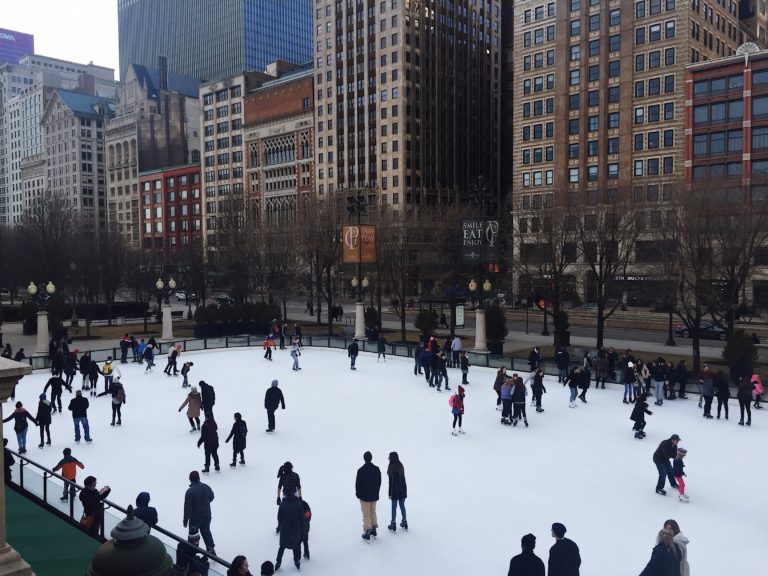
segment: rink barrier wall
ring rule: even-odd
[[[11,468],[13,480],[7,486],[76,528],[91,536],[93,536],[79,525],[84,510],[77,496],[84,487],[66,480],[59,474],[35,462],[26,456],[10,450],[16,461]],[[151,534],[155,535],[162,542],[175,565],[176,559],[176,547],[182,542],[196,549],[197,553],[209,559],[209,574],[213,576],[225,576],[231,564],[201,548],[189,544],[187,540],[157,525],[153,525]],[[114,527],[127,516],[128,510],[108,499],[104,499],[104,519],[97,538],[101,543],[106,542],[105,534],[109,535]],[[70,486],[70,498],[66,503],[60,500],[65,483]]]
[[[156,356],[166,354],[171,346],[182,345],[182,353],[186,352],[219,349],[248,347],[262,349],[265,335],[242,334],[221,337],[180,339],[167,342],[160,342]],[[526,373],[530,371],[526,358],[516,358],[466,350],[470,366],[496,368],[505,367],[509,370]],[[329,348],[345,350],[354,339],[350,336],[304,335],[301,340],[304,346]],[[92,360],[102,362],[111,356],[116,366],[119,366],[120,349],[118,345],[111,348],[95,349],[81,348],[82,351],[90,350]],[[388,343],[385,346],[387,354],[400,357],[413,358],[416,344]],[[35,370],[50,369],[51,361],[47,356],[33,356],[25,360]],[[558,370],[554,359],[541,360],[540,366],[546,375],[557,376]],[[361,352],[377,353],[378,342],[373,340],[357,340]],[[686,392],[698,395],[698,381],[688,379],[688,385],[694,384],[695,389]],[[583,350],[577,350],[578,355],[573,356],[580,358]],[[580,362],[571,362],[571,366],[580,366]],[[620,382],[607,382],[621,386]],[[132,357],[129,352],[129,363]],[[182,356],[180,364],[184,362]]]

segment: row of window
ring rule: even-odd
[[[544,162],[550,162],[554,160],[553,146],[548,146],[544,147],[540,147],[531,149],[527,148],[522,151],[522,159],[524,166],[532,163],[536,164]]]
[[[674,102],[667,102],[662,105],[660,104],[653,104],[646,107],[636,107],[634,110],[634,124],[653,123],[658,122],[662,119],[666,121],[674,119]]]
[[[635,3],[635,18],[640,19],[649,16],[653,16],[661,13],[663,4],[666,11],[671,11],[675,10],[676,4],[676,0],[640,0]]]
[[[529,55],[524,56],[523,61],[523,69],[527,71],[531,69],[532,64],[535,69],[541,68],[545,66],[553,66],[555,62],[555,56],[554,49],[550,49],[545,52],[536,52],[533,56]]]
[[[656,96],[662,94],[662,80],[663,82],[663,93],[668,94],[675,92],[675,75],[667,75],[662,78],[661,77],[651,78],[647,80],[639,80],[634,83],[634,94],[635,98],[642,98],[646,96]]]
[[[662,26],[661,22],[656,24],[652,24],[646,27],[640,27],[635,29],[635,45],[643,45],[649,43],[657,42],[662,40]],[[676,37],[676,22],[672,20],[664,23],[664,31],[663,38],[668,39]]]
[[[551,17],[555,16],[555,2],[549,2],[546,6],[542,4],[532,9],[525,10],[524,15],[524,22],[529,23],[534,20],[537,21],[547,17]]]
[[[522,114],[524,118],[530,117],[533,111],[533,116],[541,116],[545,114],[550,114],[554,113],[554,98],[547,98],[523,103],[522,108]]]
[[[600,80],[600,64],[589,65],[587,72],[587,82],[596,82]],[[617,78],[620,74],[620,60],[613,60],[608,62],[608,78]],[[569,83],[570,86],[578,86],[581,82],[581,71],[578,67],[570,70]]]
[[[693,89],[694,97],[703,97],[720,95],[730,91],[743,92],[744,83],[743,76],[739,74],[724,77],[695,81]],[[768,84],[768,70],[753,72],[752,77],[752,81],[753,85]]]
[[[203,95],[203,102],[204,106],[208,106],[214,104],[214,98],[216,103],[224,102],[230,98],[240,97],[242,93],[242,89],[240,85],[238,85],[228,89],[226,88],[220,90],[214,93],[208,93]]]
[[[647,66],[648,70],[662,67],[662,50],[655,50],[647,53],[636,54],[635,59],[635,72],[643,72]],[[663,66],[670,66],[674,65],[676,60],[674,47],[671,47],[664,49]]]
[[[546,90],[553,90],[555,85],[555,74],[554,73],[544,76],[537,76],[532,79],[528,78],[523,80],[523,94],[531,94],[532,88],[534,92],[540,92]]]
[[[590,107],[594,107],[599,105],[601,92],[605,92],[607,95],[607,99],[608,103],[616,103],[620,102],[620,86],[611,86],[606,91],[596,90],[592,90],[587,93],[587,105]],[[569,111],[579,111],[581,104],[581,93],[569,94]]]

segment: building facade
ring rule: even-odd
[[[246,179],[247,201],[266,225],[290,224],[296,220],[297,205],[301,198],[312,194],[314,182],[314,140],[313,71],[310,67],[267,82],[247,95],[245,99],[245,110],[244,147],[246,151]]]
[[[483,178],[499,194],[501,0],[434,2],[427,8],[423,3],[404,0],[390,0],[362,2],[315,0],[315,98],[316,190],[319,198],[362,190],[371,204],[392,206],[396,211],[403,207],[447,201],[466,194]]]
[[[167,56],[169,71],[211,81],[227,78],[246,71],[263,70],[268,63],[281,59],[297,63],[309,62],[312,58],[312,0],[292,0],[288,2],[253,0],[185,0],[184,9],[180,11],[177,0],[118,0],[118,15],[120,64],[120,78],[124,77],[131,64],[154,66],[160,56]]]
[[[57,194],[65,198],[77,213],[80,231],[95,238],[104,233],[106,226],[106,176],[105,129],[107,121],[114,114],[114,101],[103,97],[85,95],[67,90],[55,90],[42,115],[43,149],[46,160],[46,193]]]
[[[146,253],[154,255],[155,262],[165,265],[176,265],[183,263],[185,250],[199,249],[202,236],[202,205],[200,164],[173,166],[140,173],[139,178],[141,205],[141,213],[139,225],[141,249]]]
[[[136,249],[140,246],[139,192],[139,173],[159,169],[166,166],[200,165],[200,107],[198,98],[199,80],[167,72],[164,66],[155,69],[132,64],[128,70],[115,116],[108,123],[106,133],[108,184],[108,217],[110,227],[118,231],[126,245]]]
[[[685,173],[685,68],[688,64],[733,55],[741,44],[754,36],[741,19],[738,1],[715,2],[664,0],[609,1],[573,0],[558,2],[542,0],[522,0],[514,3],[514,34],[507,34],[513,47],[513,100],[514,118],[507,194],[511,195],[519,231],[529,231],[538,220],[537,210],[567,206],[591,207],[629,202],[641,228],[661,227],[664,216],[663,206]],[[576,263],[572,268],[580,298],[589,300],[587,268]],[[632,274],[641,279],[640,265]]]
[[[34,53],[34,35],[16,31],[0,28],[0,65],[6,63],[17,64],[22,57],[28,54]]]

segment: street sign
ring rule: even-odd
[[[464,312],[465,312],[464,308],[464,304],[460,304],[455,307],[454,315],[455,321],[455,326],[464,328],[465,323]]]

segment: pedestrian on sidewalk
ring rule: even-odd
[[[74,499],[76,480],[77,468],[84,469],[84,464],[72,456],[70,447],[63,450],[63,457],[52,469],[53,473],[61,470],[61,476],[65,479],[61,501],[67,501],[70,496]]]

